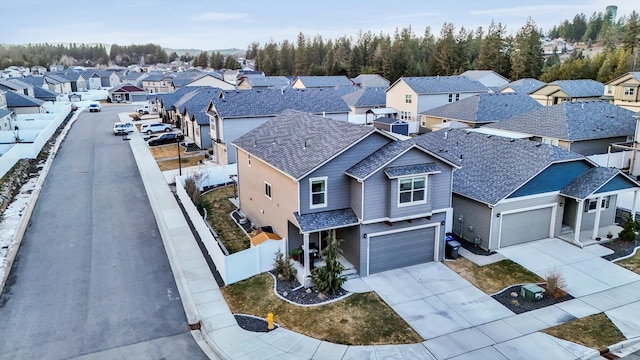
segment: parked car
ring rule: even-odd
[[[143,105],[145,106],[135,108],[137,109],[134,110],[141,115],[148,114],[149,114],[151,110],[155,111],[155,107],[151,107],[150,105]]]
[[[166,144],[170,144],[178,142],[182,140],[184,140],[184,135],[181,133],[167,133],[151,139],[147,142],[149,146],[154,146]]]
[[[88,108],[90,112],[100,112],[101,110],[101,105],[98,103],[91,103]]]
[[[134,127],[133,123],[124,123],[118,122],[114,124],[113,130],[115,135],[120,135],[130,133],[134,131]]]
[[[169,132],[172,130],[172,126],[169,124],[165,124],[157,122],[153,122],[155,123],[149,123],[143,124],[140,130],[140,132],[148,135],[155,132]]]

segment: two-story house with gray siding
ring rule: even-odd
[[[453,175],[453,233],[488,250],[496,250],[508,246],[551,237],[559,237],[582,247],[600,237],[604,237],[615,221],[615,205],[618,196],[633,197],[636,205],[640,187],[638,183],[617,169],[600,167],[582,155],[555,146],[522,139],[514,139],[464,130],[444,130],[426,134],[415,138],[416,142],[462,167]]]
[[[213,157],[219,165],[232,164],[236,162],[236,150],[230,144],[241,136],[279,114],[284,110],[291,109],[344,121],[348,121],[349,107],[334,89],[324,88],[313,88],[311,89],[264,89],[230,90],[221,91],[218,96],[212,99],[207,112],[210,118],[210,129],[214,152]]]
[[[325,238],[330,235],[342,240],[343,261],[356,269],[361,276],[396,268],[442,259],[446,223],[451,215],[451,182],[454,165],[411,141],[401,142],[376,129],[305,113],[287,110],[233,141],[238,153],[238,176],[240,208],[256,226],[270,226],[287,241],[289,249],[302,247],[304,251],[304,267],[299,270],[299,279],[304,282],[311,269],[308,248],[323,249]]]

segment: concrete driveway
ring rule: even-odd
[[[552,271],[557,271],[562,274],[567,284],[566,291],[576,298],[598,293],[640,280],[640,275],[636,274],[600,257],[594,254],[599,252],[589,248],[601,246],[595,245],[582,249],[557,238],[550,238],[505,248],[498,251],[506,257],[544,278]]]

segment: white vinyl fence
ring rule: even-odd
[[[629,150],[623,151],[610,153],[606,154],[599,154],[588,156],[589,159],[593,161],[600,166],[607,167],[611,167],[621,169],[629,169],[633,151]],[[631,175],[639,175],[638,170],[640,169],[635,169],[634,165],[634,173]]]
[[[225,284],[231,284],[261,273],[272,270],[275,257],[275,253],[279,250],[284,253],[284,246],[286,239],[278,240],[280,241],[270,240],[265,242],[257,246],[229,255],[225,255],[218,243],[218,239],[209,229],[205,221],[199,213],[187,194],[181,181],[176,181],[176,192],[190,219],[215,265]]]

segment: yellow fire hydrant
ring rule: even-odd
[[[274,325],[273,323],[274,317],[273,313],[268,313],[266,320],[268,324],[268,330],[272,330],[274,329]]]

